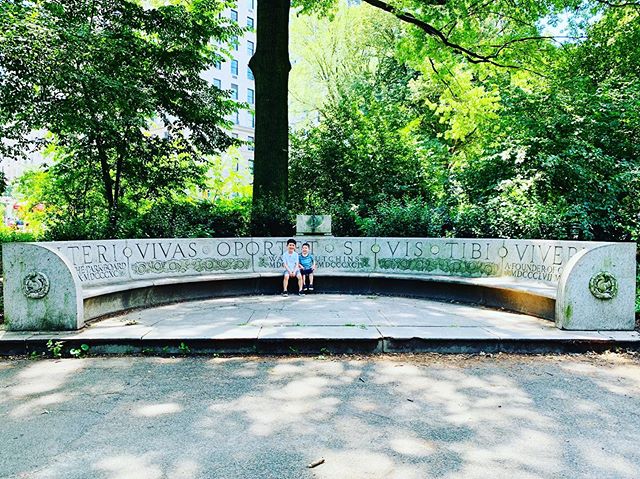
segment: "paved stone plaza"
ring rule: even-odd
[[[561,356],[500,356],[406,356],[274,358],[152,358],[136,357],[47,360],[0,360],[0,429],[2,434],[1,479],[268,479],[329,478],[333,479],[518,478],[537,479],[640,478],[640,361],[637,356],[616,354]],[[325,463],[311,470],[307,465],[322,458]]]
[[[33,350],[41,350],[48,338],[90,344],[93,353],[109,353],[132,352],[177,353],[182,342],[194,352],[227,352],[316,353],[325,348],[332,352],[412,352],[416,351],[459,352],[502,351],[521,352],[587,351],[640,345],[640,337],[637,332],[588,331],[565,331],[556,328],[552,322],[530,316],[476,306],[397,297],[317,294],[300,297],[294,295],[283,297],[279,295],[224,298],[180,303],[132,312],[92,323],[79,332],[39,333],[0,331],[0,347],[7,342],[24,341]]]
[[[586,332],[564,331],[557,329],[553,322],[530,316],[476,306],[399,297],[313,294],[300,297],[294,294],[287,297],[276,295],[220,299],[183,303],[134,312],[96,323],[78,336],[97,337],[134,331],[142,337],[148,339],[187,338],[289,338],[294,339],[317,338],[409,338],[413,337],[462,339],[555,338],[593,339],[610,338],[628,339],[639,338],[636,332]]]

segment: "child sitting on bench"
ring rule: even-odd
[[[310,247],[309,243],[304,243],[302,246],[302,252],[299,256],[299,263],[301,272],[303,279],[304,290],[308,292],[313,292],[314,290],[313,282],[314,278],[313,274],[316,268],[315,258],[310,253]]]

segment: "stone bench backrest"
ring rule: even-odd
[[[415,275],[441,275],[471,278],[480,277],[505,277],[522,282],[531,282],[557,285],[565,265],[572,256],[584,249],[590,249],[606,243],[533,240],[411,238],[297,238],[299,253],[302,243],[307,241],[320,271],[375,273],[409,273]],[[233,238],[229,239],[145,239],[42,243],[57,250],[72,263],[83,287],[132,280],[207,274],[251,272],[272,272],[281,270],[281,255],[285,251],[287,238]]]

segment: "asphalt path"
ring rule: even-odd
[[[126,479],[232,478],[399,478],[640,478],[640,359],[637,355],[607,353],[599,355],[532,356],[449,356],[423,355],[278,358],[271,357],[225,358],[187,356],[174,358],[123,357],[50,360],[5,359],[0,361],[0,478]]]

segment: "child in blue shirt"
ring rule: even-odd
[[[304,290],[310,292],[314,292],[313,279],[314,279],[313,274],[316,268],[315,258],[309,253],[310,249],[309,243],[304,243],[302,246],[302,253],[299,257],[299,263],[303,280]]]

